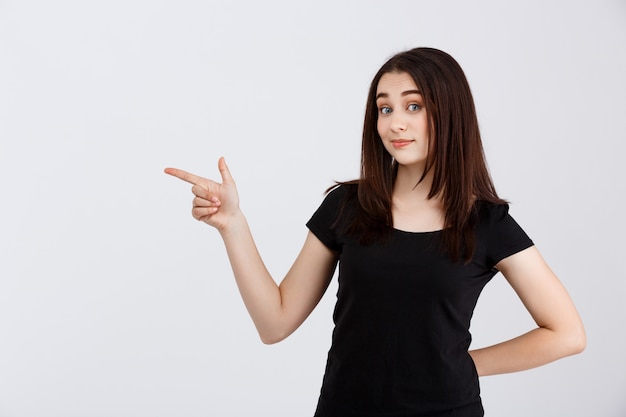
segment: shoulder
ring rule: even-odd
[[[319,207],[314,213],[306,225],[315,236],[330,249],[336,252],[341,252],[341,234],[338,230],[339,224],[343,225],[346,217],[346,207],[351,195],[356,195],[356,185],[339,183],[329,189],[323,201]]]
[[[354,181],[350,182],[338,183],[326,190],[326,196],[322,205],[325,206],[330,206],[336,209],[338,209],[350,201],[357,198],[358,194],[358,183]]]
[[[522,228],[509,213],[509,205],[506,203],[491,203],[483,201],[478,201],[476,205],[477,222],[476,227],[476,236],[479,247],[484,248],[491,264],[494,265],[500,260],[506,257],[534,245],[532,241]]]
[[[475,211],[475,224],[478,232],[482,234],[493,235],[499,235],[503,233],[509,233],[512,229],[521,230],[521,228],[509,213],[509,204],[505,202],[501,203],[494,203],[482,201],[476,202]]]
[[[480,200],[475,203],[475,211],[477,215],[479,223],[496,223],[500,221],[505,220],[509,216],[509,204],[505,202],[503,203],[493,203],[482,200]]]
[[[336,226],[340,223],[345,223],[345,219],[354,217],[355,209],[358,205],[358,184],[351,182],[347,183],[338,183],[332,187],[326,190],[326,195],[310,221]]]
[[[323,218],[325,222],[334,222],[339,212],[345,207],[346,203],[345,203],[353,193],[356,194],[352,189],[356,187],[350,184],[338,183],[326,190],[326,194],[323,200],[313,216],[313,219]]]
[[[359,184],[357,179],[353,181],[345,182],[339,182],[332,186],[326,190],[328,196],[333,195],[339,197],[345,197],[349,195],[356,195],[358,191]]]

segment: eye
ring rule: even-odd
[[[382,114],[388,114],[392,112],[392,110],[391,108],[386,106],[383,106],[379,108],[379,112]]]
[[[421,107],[419,104],[414,103],[410,104],[409,103],[408,110],[411,111],[417,111],[422,108]]]

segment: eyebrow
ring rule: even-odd
[[[401,96],[406,96],[412,94],[416,94],[421,95],[421,93],[419,90],[415,89],[416,90],[408,90],[401,93]],[[386,98],[390,96],[386,93],[382,92],[383,93],[378,93],[376,96],[376,100],[378,100],[380,98]]]

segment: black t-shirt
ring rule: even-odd
[[[341,232],[341,224],[353,214],[357,203],[355,198],[350,199],[337,228],[336,221],[349,186],[341,186],[329,193],[306,226],[329,248],[339,254],[339,268],[337,301],[333,317],[335,325],[317,410],[315,417],[383,417],[447,415],[474,417],[483,415],[479,392],[478,376],[468,350],[471,340],[469,329],[471,317],[479,295],[485,285],[497,273],[495,263],[533,245],[531,240],[508,213],[508,205],[479,204],[479,217],[475,230],[475,253],[470,263],[452,262],[442,249],[442,231],[416,233],[392,229],[390,240],[365,245]]]

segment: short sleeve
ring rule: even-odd
[[[482,209],[480,226],[479,227],[478,236],[485,251],[486,263],[492,267],[505,258],[533,246],[533,242],[525,232],[513,218],[509,213],[509,208],[508,204],[499,205],[491,204]]]
[[[333,251],[337,252],[341,252],[341,245],[338,238],[335,225],[340,208],[345,195],[345,190],[343,186],[339,186],[333,190],[327,195],[322,203],[306,224],[310,231],[326,246]]]

